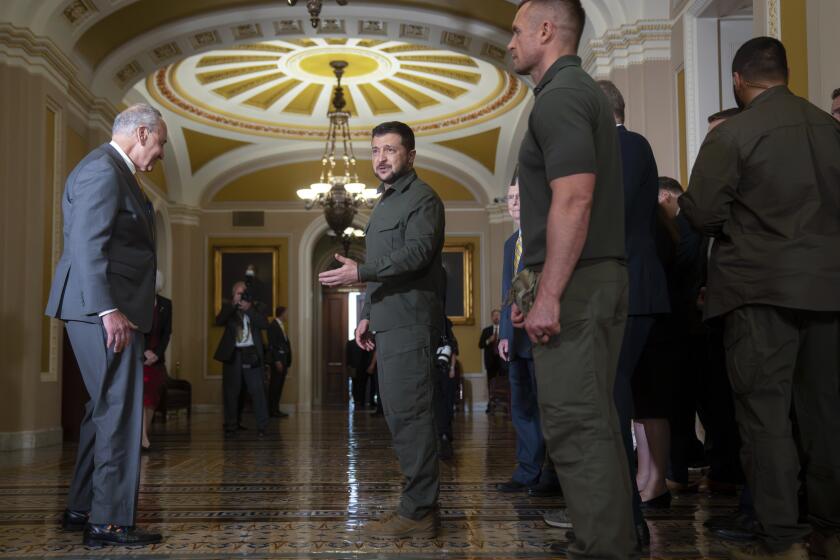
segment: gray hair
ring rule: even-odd
[[[625,119],[625,102],[620,90],[616,87],[614,83],[608,80],[599,80],[597,83],[607,97],[612,107],[614,116],[619,123],[623,124]]]
[[[129,107],[117,115],[113,123],[112,132],[113,135],[132,135],[141,125],[147,128],[152,132],[157,131],[159,125],[162,120],[162,115],[160,111],[148,104],[140,103]]]

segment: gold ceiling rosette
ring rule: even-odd
[[[348,63],[343,80],[346,109],[353,117],[352,137],[366,137],[374,125],[384,120],[401,120],[410,124],[418,135],[435,134],[476,124],[499,116],[522,102],[526,89],[519,79],[487,62],[465,54],[429,46],[386,40],[337,37],[275,40],[240,45],[196,55],[159,70],[147,79],[147,89],[159,103],[189,119],[240,133],[313,140],[322,139],[326,132],[324,116],[330,111],[335,85],[329,62],[340,58]]]

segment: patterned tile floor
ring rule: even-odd
[[[436,540],[377,541],[360,536],[359,525],[396,504],[401,479],[384,420],[366,412],[319,411],[274,421],[268,438],[257,441],[253,428],[232,441],[223,439],[219,414],[195,414],[189,423],[184,416],[154,426],[153,453],[143,455],[138,524],[165,534],[164,543],[151,547],[89,549],[81,545],[79,533],[62,533],[58,526],[76,450],[70,445],[0,454],[0,558],[73,558],[131,556],[147,558],[226,558],[246,556],[257,558],[456,558],[461,559],[552,558],[548,544],[565,540],[565,531],[548,528],[541,520],[542,511],[563,505],[562,499],[537,499],[495,492],[494,484],[508,478],[514,462],[514,435],[508,417],[466,413],[456,415],[456,459],[442,466],[442,533]],[[726,547],[703,530],[702,523],[709,515],[725,513],[734,507],[734,498],[692,496],[675,498],[671,508],[648,516],[652,537],[650,558],[725,558]]]

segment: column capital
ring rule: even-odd
[[[198,207],[182,204],[173,204],[169,206],[168,211],[170,223],[174,225],[186,225],[195,227],[199,226],[202,210]]]

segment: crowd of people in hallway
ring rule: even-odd
[[[507,369],[518,464],[497,491],[564,496],[566,509],[546,513],[547,524],[571,531],[552,551],[573,558],[627,559],[640,557],[650,540],[645,512],[669,506],[675,492],[733,492],[743,483],[740,511],[706,524],[719,537],[752,541],[731,551],[732,558],[807,559],[810,554],[840,559],[840,240],[840,96],[835,92],[832,117],[789,91],[786,49],[776,38],[756,37],[739,47],[731,67],[738,108],[713,115],[686,189],[673,178],[659,176],[651,144],[624,126],[625,103],[617,86],[584,73],[577,52],[586,16],[579,0],[524,0],[517,11],[509,48],[515,72],[533,78],[535,100],[506,202],[517,229],[504,244],[503,307],[480,339],[489,376]],[[163,537],[135,525],[144,407],[144,366],[151,383],[161,367],[172,307],[154,295],[156,262],[153,212],[134,176],[162,159],[168,131],[160,113],[149,105],[135,105],[117,115],[112,141],[91,152],[68,177],[63,200],[65,248],[54,278],[46,313],[64,321],[90,396],[62,525],[80,531],[89,546],[153,544]],[[362,352],[354,364],[360,378],[376,374],[380,403],[405,482],[396,509],[361,528],[371,538],[432,538],[440,533],[440,458],[452,457],[452,415],[457,344],[444,314],[445,274],[442,264],[446,213],[439,195],[414,171],[415,137],[410,126],[396,121],[379,124],[371,133],[372,164],[381,193],[369,221],[364,263],[336,254],[337,266],[318,275],[324,287],[368,284],[354,342]],[[280,306],[271,322],[244,281],[235,283],[214,322],[224,330],[214,357],[223,364],[224,432],[234,438],[241,425],[241,393],[247,389],[262,437],[275,414],[293,357]],[[693,423],[698,414],[707,434],[709,470],[700,482],[689,479],[688,469],[702,459]],[[263,379],[266,363],[272,372],[268,394]]]

